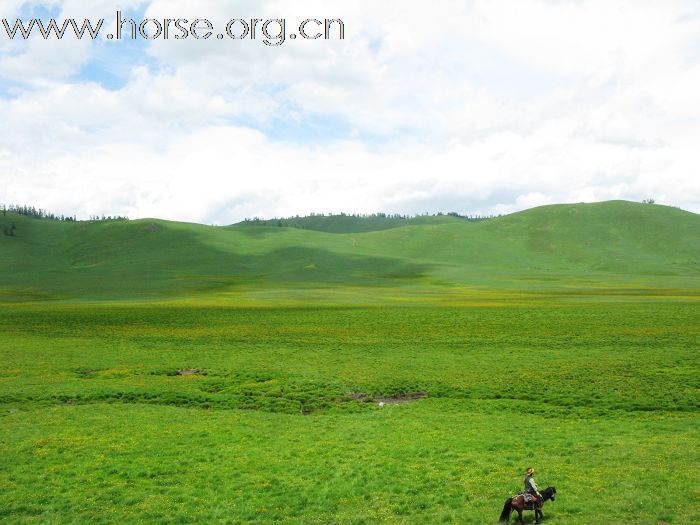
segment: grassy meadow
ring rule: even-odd
[[[367,222],[336,218],[297,220],[292,225],[244,224],[218,228],[153,220],[121,222],[63,223],[13,216],[17,236],[0,240],[0,523],[206,523],[371,524],[496,523],[506,497],[521,489],[525,467],[535,466],[540,487],[557,486],[557,500],[544,505],[545,522],[562,524],[695,523],[698,516],[700,324],[700,217],[671,208],[619,202],[542,208],[487,221],[469,222],[450,216]]]

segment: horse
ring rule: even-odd
[[[535,510],[535,523],[539,523],[539,518],[543,516],[542,510],[543,503],[549,500],[555,501],[556,487],[549,487],[539,493],[541,494],[541,500],[526,503],[523,495],[519,495],[512,498],[508,498],[505,502],[503,510],[500,517],[500,523],[507,523],[513,510],[518,512],[520,523],[524,525],[522,514],[523,510]]]

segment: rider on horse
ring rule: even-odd
[[[526,502],[535,499],[539,499],[541,496],[537,487],[536,483],[534,479],[535,470],[532,468],[528,468],[524,480],[526,498]]]
[[[556,492],[556,488],[549,486],[540,493],[534,478],[535,472],[533,468],[528,468],[524,479],[525,491],[519,492],[517,496],[509,498],[505,500],[503,510],[500,517],[500,523],[508,523],[510,516],[513,511],[517,511],[520,524],[524,525],[522,514],[526,510],[533,510],[535,513],[535,523],[539,523],[541,518],[543,517],[542,508],[545,502],[549,500],[555,501]]]

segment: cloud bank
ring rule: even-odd
[[[700,7],[695,1],[611,1],[498,0],[463,2],[439,0],[430,3],[309,1],[122,1],[118,7],[133,18],[206,18],[223,24],[231,18],[342,18],[346,25],[346,40],[290,41],[279,47],[266,47],[259,41],[184,40],[123,42],[31,39],[28,43],[0,38],[0,202],[32,204],[63,213],[145,216],[223,224],[254,216],[267,217],[324,212],[420,212],[505,213],[545,203],[649,198],[700,213],[700,147]],[[28,2],[1,0],[0,17],[105,17],[110,24],[117,7],[109,1]]]

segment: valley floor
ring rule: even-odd
[[[557,486],[557,500],[544,505],[548,524],[693,523],[697,515],[690,502],[697,501],[700,315],[694,298],[646,298],[642,300],[548,299],[526,302],[504,298],[470,306],[394,306],[244,308],[221,304],[1,304],[0,313],[0,523],[426,523],[496,523],[506,497],[520,490],[525,468],[535,466],[540,486]]]

